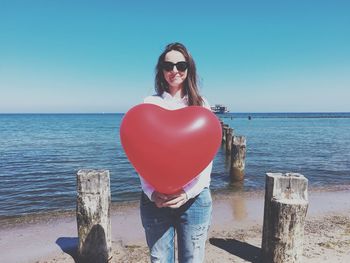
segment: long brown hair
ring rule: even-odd
[[[159,56],[157,66],[156,64],[155,89],[157,95],[161,95],[165,91],[169,92],[168,84],[164,77],[162,66],[162,64],[164,61],[165,57],[168,52],[173,50],[182,53],[186,60],[188,64],[188,68],[187,77],[184,82],[184,94],[188,96],[188,105],[194,105],[203,106],[203,100],[199,93],[197,83],[197,79],[196,68],[195,63],[191,55],[183,44],[175,42],[175,43],[168,44],[162,54]]]

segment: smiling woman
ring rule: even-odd
[[[187,77],[187,63],[185,60],[185,58],[182,53],[178,52],[179,51],[172,50],[167,53],[165,57],[165,61],[162,64],[164,77],[168,84],[168,88],[170,92],[171,95],[176,95],[176,93],[180,92],[179,96],[183,97],[184,96],[184,92],[182,89],[183,83]]]
[[[141,171],[140,178],[143,191],[140,204],[141,217],[150,251],[152,262],[174,262],[175,257],[174,238],[177,233],[179,262],[203,262],[208,229],[211,221],[212,205],[211,194],[209,188],[212,165],[212,155],[208,161],[194,153],[197,158],[202,158],[201,162],[205,162],[202,169],[191,177],[189,182],[181,187],[176,193],[159,192],[152,180],[146,181],[151,177],[143,176]],[[168,110],[176,110],[195,105],[210,109],[209,103],[198,93],[195,62],[185,46],[179,43],[168,44],[160,56],[156,68],[155,87],[156,95],[145,98],[144,102],[156,105]],[[181,167],[166,166],[164,177],[181,168],[188,169],[189,165],[180,164],[185,154],[179,155],[168,153],[156,160],[164,166],[169,162]],[[162,126],[174,126],[168,123],[170,119],[162,120],[158,119]],[[186,171],[171,176],[176,178],[183,176]],[[185,157],[186,161],[191,162],[193,156]],[[195,126],[202,125],[200,117]],[[192,142],[198,140],[197,136]],[[204,141],[200,140],[199,145]]]
[[[165,91],[175,98],[181,98],[185,97],[188,101],[188,105],[196,105],[201,106],[207,104],[199,94],[198,89],[197,82],[196,65],[191,55],[183,45],[178,43],[168,44],[166,51],[160,55],[156,68],[155,89],[158,96],[162,96]]]

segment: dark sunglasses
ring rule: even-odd
[[[184,61],[178,62],[175,64],[171,62],[166,61],[162,63],[162,67],[165,71],[169,71],[168,72],[173,70],[173,69],[175,65],[178,71],[182,71],[182,72],[186,70],[188,67],[188,63]]]

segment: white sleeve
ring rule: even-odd
[[[214,162],[210,162],[208,166],[196,177],[186,185],[183,188],[186,194],[188,199],[190,199],[198,195],[205,187],[209,187],[210,181],[210,177],[212,169],[213,163]]]
[[[140,180],[142,189],[145,194],[147,195],[150,200],[152,200],[152,195],[155,190],[150,184],[139,175]]]
[[[143,103],[151,103],[153,99],[152,97],[154,96],[147,96],[149,97],[145,97],[143,100]]]

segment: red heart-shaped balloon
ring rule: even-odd
[[[221,125],[217,117],[209,110],[200,106],[191,106],[176,110],[167,110],[152,104],[140,104],[130,109],[123,118],[120,129],[121,142],[127,156],[130,161],[140,175],[159,192],[167,194],[171,194],[176,192],[198,175],[213,159],[221,143],[221,135],[222,137]]]

